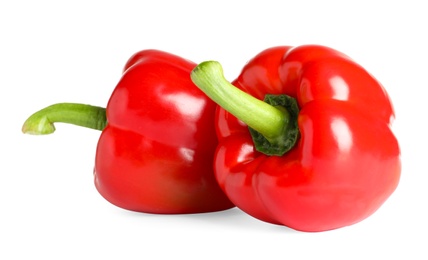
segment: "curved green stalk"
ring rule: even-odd
[[[54,123],[58,122],[72,124],[97,130],[103,130],[107,123],[106,112],[105,108],[83,104],[71,103],[59,103],[47,107],[33,114],[27,119],[23,125],[22,130],[23,133],[37,135],[52,134],[55,130]]]

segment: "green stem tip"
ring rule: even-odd
[[[250,129],[256,149],[261,152],[270,155],[282,155],[293,147],[298,139],[299,133],[297,122],[297,118],[299,110],[296,100],[294,98],[284,95],[272,96],[274,95],[267,95],[264,102],[237,88],[227,81],[224,76],[221,64],[215,61],[207,61],[199,64],[191,73],[191,78],[195,85],[203,91],[206,95],[223,108],[248,125]]]
[[[22,132],[28,134],[39,135],[52,134],[55,130],[54,123],[58,122],[72,124],[97,130],[103,130],[107,123],[106,112],[105,108],[83,104],[73,103],[58,103],[42,109],[31,115],[24,123],[22,128]]]

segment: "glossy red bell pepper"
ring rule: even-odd
[[[156,50],[144,50],[131,57],[125,66],[123,75],[110,98],[106,109],[87,105],[66,103],[56,104],[41,110],[30,117],[23,126],[23,132],[38,134],[52,133],[55,129],[53,122],[64,122],[103,130],[97,146],[94,175],[96,188],[103,197],[116,206],[129,210],[152,213],[190,213],[209,212],[227,209],[234,206],[223,193],[217,183],[211,166],[217,141],[214,126],[215,104],[194,85],[189,77],[191,71],[197,64],[171,54]]]
[[[217,111],[216,128],[220,142],[216,152],[214,164],[216,177],[221,187],[235,205],[254,217],[267,222],[284,225],[297,230],[313,232],[331,230],[357,223],[374,213],[395,190],[399,182],[401,168],[399,144],[391,129],[391,124],[394,117],[393,107],[387,93],[380,83],[362,67],[342,53],[324,46],[307,45],[298,47],[280,46],[266,49],[253,58],[243,69],[239,77],[230,84],[224,78],[220,64],[214,61],[203,62],[194,69],[191,76],[196,85],[221,106]]]

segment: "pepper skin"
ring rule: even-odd
[[[108,123],[99,140],[95,164],[95,183],[100,194],[113,204],[130,210],[157,213],[188,213],[216,211],[233,207],[217,184],[211,167],[215,148],[217,144],[213,122],[215,106],[189,79],[189,74],[196,64],[176,56],[155,50],[146,50],[136,54],[127,62],[123,76],[110,98],[107,108]]]
[[[330,230],[354,224],[363,220],[375,212],[395,190],[399,182],[401,168],[399,144],[391,130],[394,112],[390,99],[385,90],[377,80],[358,64],[342,53],[327,47],[314,45],[306,45],[297,47],[281,46],[266,49],[253,58],[244,68],[232,85],[258,100],[263,100],[266,94],[290,96],[296,100],[300,111],[297,116],[299,135],[294,146],[282,155],[268,155],[256,150],[255,145],[247,125],[253,127],[253,123],[243,122],[242,113],[219,107],[216,116],[216,127],[219,143],[215,156],[214,165],[216,177],[221,187],[235,205],[255,218],[268,222],[287,226],[300,231],[315,232]],[[192,79],[199,87],[217,102],[215,96],[200,82],[201,64],[192,73]],[[217,90],[224,83],[214,77],[207,80],[208,84],[213,84]],[[248,113],[256,115],[253,111],[244,108]],[[244,106],[245,101],[235,107]]]
[[[194,85],[189,77],[191,71],[197,64],[177,56],[157,50],[144,50],[131,57],[125,66],[123,75],[113,92],[106,109],[90,107],[86,107],[80,104],[57,104],[33,117],[39,120],[27,120],[23,128],[24,132],[34,133],[44,128],[37,125],[51,121],[71,123],[103,130],[97,145],[94,173],[95,185],[100,194],[111,203],[127,210],[150,213],[174,214],[210,212],[228,209],[234,206],[221,190],[215,179],[212,167],[212,162],[217,142],[214,125],[214,120],[216,104]]]

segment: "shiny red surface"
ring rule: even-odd
[[[214,177],[212,162],[217,141],[214,126],[215,104],[206,97],[190,80],[190,72],[197,64],[168,53],[155,50],[147,50],[135,54],[126,64],[123,75],[110,98],[107,108],[108,125],[102,134],[98,143],[95,168],[95,184],[100,194],[113,204],[129,210],[153,213],[191,213],[215,211],[234,207],[220,189]]]
[[[301,110],[298,119],[298,123],[301,135],[296,146],[282,157],[274,156],[270,157],[255,151],[252,140],[246,125],[221,108],[217,109],[216,122],[216,129],[220,142],[215,158],[215,172],[220,185],[235,205],[256,218],[273,223],[285,225],[294,229],[305,231],[322,231],[334,229],[354,224],[370,216],[381,206],[397,187],[401,173],[400,150],[399,145],[390,127],[394,114],[391,102],[385,90],[377,80],[359,65],[343,54],[326,47],[309,45],[292,48],[287,46],[274,47],[261,52],[247,64],[233,84],[261,100],[265,94],[287,94],[297,99]]]

